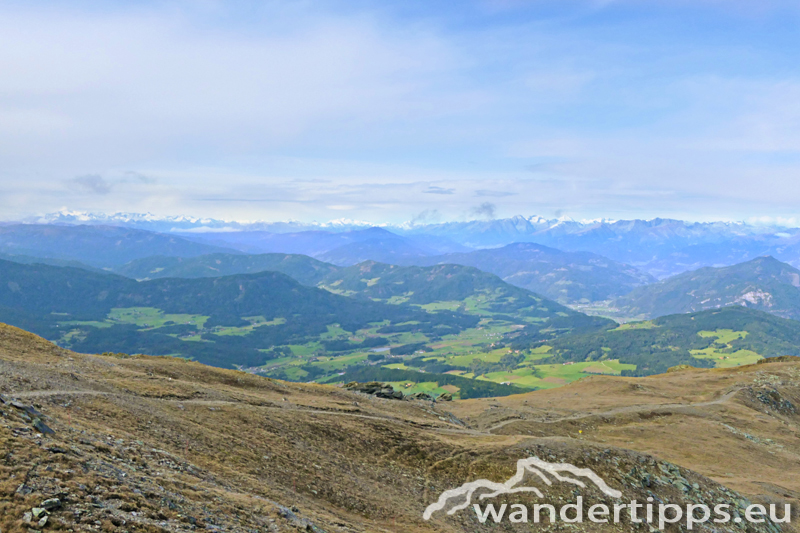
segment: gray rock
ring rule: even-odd
[[[42,502],[41,507],[48,511],[50,511],[61,507],[62,503],[59,498],[52,498],[46,500]]]
[[[403,399],[403,393],[400,391],[394,391],[393,386],[378,382],[370,382],[366,383],[350,382],[343,387],[353,391],[371,395],[381,398],[398,400]]]
[[[41,419],[38,418],[34,420],[33,425],[34,427],[39,433],[53,435],[51,434],[55,434],[55,431],[45,424]]]
[[[408,396],[408,398],[415,400],[420,400],[431,401],[434,399],[431,395],[424,392],[418,392]]]

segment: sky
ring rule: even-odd
[[[274,0],[225,2],[211,0],[11,2],[0,3],[0,219],[9,220],[60,210],[202,216],[232,220],[327,220],[343,218],[376,222],[431,222],[526,215],[576,218],[681,218],[689,220],[767,220],[800,216],[800,0],[482,0],[455,2]]]

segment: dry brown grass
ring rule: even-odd
[[[15,328],[0,325],[0,393],[38,407],[57,434],[40,437],[9,404],[0,405],[5,417],[0,426],[0,530],[27,531],[23,513],[54,494],[66,502],[53,514],[46,530],[63,531],[292,531],[301,529],[331,532],[512,531],[513,526],[484,527],[468,512],[424,522],[421,512],[445,490],[480,477],[502,482],[514,473],[516,460],[532,455],[590,467],[629,497],[646,498],[647,491],[630,472],[659,474],[658,460],[670,461],[698,472],[681,471],[685,478],[700,485],[704,494],[724,495],[724,489],[705,475],[750,497],[796,494],[798,481],[789,478],[797,469],[797,417],[769,411],[754,395],[768,385],[799,406],[796,378],[800,364],[788,363],[717,372],[682,372],[646,379],[593,377],[563,388],[501,399],[441,403],[382,400],[327,386],[286,383],[170,358],[142,357],[125,359],[69,353]],[[554,486],[547,497],[574,498],[572,487]],[[663,496],[677,502],[688,497],[673,487],[663,487]],[[607,528],[585,526],[585,531],[630,531],[630,524]],[[726,427],[762,439],[758,444]],[[450,411],[467,422],[465,427],[452,421]],[[584,496],[603,497],[588,488]]]

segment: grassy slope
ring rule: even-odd
[[[550,341],[542,341],[524,331],[518,333],[514,345],[518,349],[533,346],[550,346],[552,356],[544,362],[579,362],[617,359],[622,363],[637,365],[636,371],[626,371],[635,375],[644,375],[666,371],[669,367],[685,364],[700,367],[727,366],[750,363],[759,358],[797,353],[800,342],[800,322],[781,318],[762,312],[736,306],[722,309],[662,317],[640,325],[632,324],[606,331],[564,336]]]

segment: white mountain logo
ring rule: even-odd
[[[429,520],[434,512],[445,509],[449,501],[454,499],[459,503],[455,503],[446,511],[449,516],[466,508],[471,504],[474,493],[479,489],[485,489],[489,491],[477,496],[481,500],[496,497],[500,495],[527,492],[531,492],[543,499],[543,494],[537,487],[519,486],[527,473],[535,474],[548,486],[552,485],[552,481],[544,473],[550,474],[555,480],[572,484],[585,488],[587,484],[578,479],[560,474],[567,473],[577,477],[583,477],[594,483],[604,494],[619,499],[623,493],[610,487],[590,469],[580,468],[568,463],[551,463],[533,457],[526,459],[520,459],[517,463],[517,470],[515,475],[502,484],[483,479],[467,483],[458,488],[445,491],[439,497],[437,502],[428,506],[423,515],[424,520]]]

